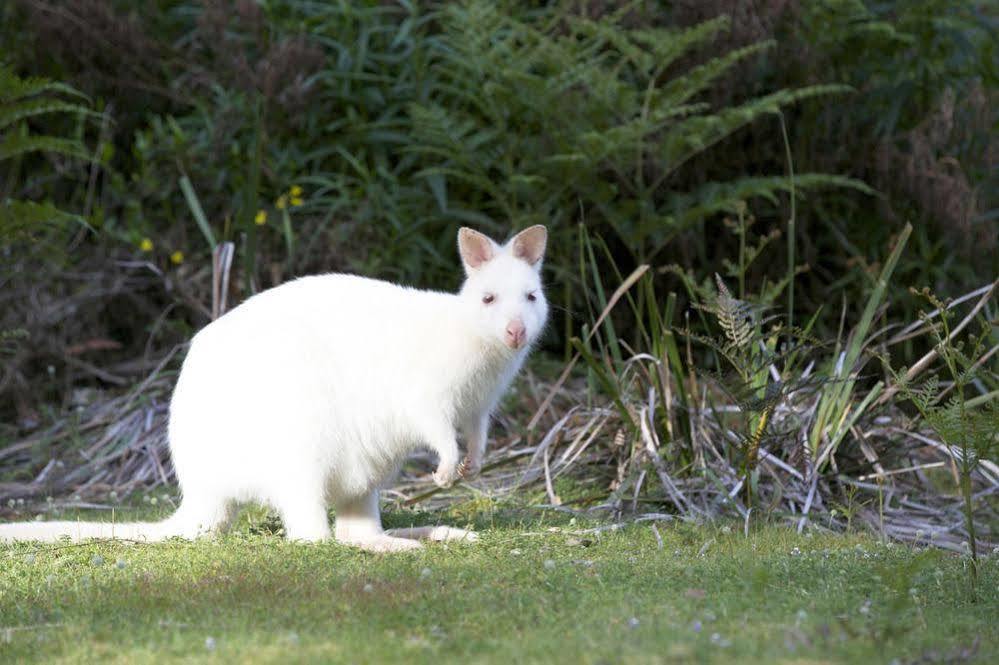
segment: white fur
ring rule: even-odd
[[[35,522],[0,525],[0,540],[54,540],[60,538],[112,537],[153,540],[174,536],[190,538],[226,527],[236,503],[254,500],[278,509],[290,539],[321,540],[331,536],[326,507],[336,506],[336,539],[378,551],[420,547],[413,538],[474,539],[474,534],[446,527],[400,530],[394,535],[382,531],[377,493],[414,449],[428,447],[440,457],[434,477],[439,484],[451,484],[461,472],[477,472],[485,449],[489,417],[544,326],[548,312],[539,277],[545,238],[543,227],[531,227],[502,247],[474,231],[462,229],[459,244],[468,277],[459,294],[424,291],[342,273],[305,277],[258,294],[206,327],[193,338],[172,398],[169,423],[170,452],[183,496],[178,512],[161,523],[116,523]],[[508,326],[520,319],[528,344],[511,349]],[[459,466],[458,434],[467,442],[468,458]]]

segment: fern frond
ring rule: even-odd
[[[82,105],[42,97],[9,104],[0,104],[0,130],[1,130],[27,118],[45,114],[63,112],[90,115],[97,115]]]
[[[16,75],[11,67],[7,65],[0,64],[0,104],[4,104],[33,96],[45,94],[63,94],[81,99],[89,103],[89,99],[86,95],[70,86],[44,78],[36,77],[23,78]]]
[[[671,207],[674,211],[677,228],[684,228],[697,221],[713,214],[722,213],[736,214],[742,205],[755,198],[761,198],[776,204],[778,192],[791,193],[791,182],[784,176],[748,177],[728,182],[714,182],[708,183],[691,192],[673,197]],[[812,173],[795,175],[794,190],[799,199],[809,190],[835,187],[852,189],[869,194],[877,193],[861,181],[842,176]]]
[[[19,134],[9,133],[0,140],[0,161],[31,152],[41,151],[57,153],[89,160],[90,156],[80,141],[47,136],[28,136]]]
[[[10,238],[28,236],[32,231],[36,231],[40,226],[70,222],[84,223],[82,218],[62,211],[51,204],[12,200],[0,202],[0,237]]]
[[[656,103],[671,106],[684,103],[702,92],[712,83],[723,75],[740,61],[773,47],[775,43],[772,39],[750,45],[730,52],[695,68],[685,75],[672,80],[666,85],[656,97]]]

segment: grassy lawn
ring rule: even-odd
[[[794,533],[783,528],[761,527],[744,537],[740,526],[658,523],[662,548],[648,523],[595,534],[569,533],[592,527],[555,514],[498,507],[472,518],[483,539],[475,545],[433,545],[415,554],[371,556],[337,544],[293,545],[268,532],[273,523],[245,518],[235,533],[219,541],[152,545],[98,543],[41,547],[24,543],[0,549],[0,660],[7,662],[161,662],[166,659],[241,662],[553,662],[578,663],[719,662],[890,662],[894,659],[952,663],[973,650],[974,662],[996,662],[999,644],[994,632],[999,613],[999,558],[992,556],[983,565],[977,602],[970,600],[963,559],[940,551],[883,546],[870,537]],[[415,514],[389,514],[388,525],[441,522],[464,525],[467,513]]]

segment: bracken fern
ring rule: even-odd
[[[935,340],[934,350],[942,362],[950,383],[945,389],[937,374],[918,384],[914,383],[904,368],[893,369],[886,358],[882,358],[900,393],[910,401],[927,426],[933,430],[948,449],[958,472],[972,563],[970,570],[973,584],[977,579],[978,567],[977,539],[974,516],[974,500],[971,489],[972,474],[978,469],[980,461],[994,455],[999,445],[999,405],[995,394],[987,394],[980,405],[972,405],[968,393],[980,378],[996,378],[994,369],[985,364],[987,348],[992,333],[992,325],[982,317],[979,332],[961,341],[957,336],[959,329],[952,328],[953,309],[927,289],[912,292],[923,298],[939,312],[938,320],[921,311],[921,318]],[[992,286],[994,292],[998,282]]]

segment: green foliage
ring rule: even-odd
[[[821,465],[827,464],[849,430],[866,411],[875,398],[880,396],[883,386],[880,381],[867,391],[858,403],[857,381],[861,370],[867,359],[869,333],[877,313],[885,300],[889,285],[912,230],[911,225],[907,225],[897,240],[867,298],[862,315],[843,346],[837,339],[836,352],[827,364],[826,371],[838,381],[824,392],[818,404],[814,422],[808,434],[812,457]]]
[[[991,459],[999,449],[999,393],[985,394],[985,402],[971,405],[969,391],[987,377],[994,383],[998,377],[993,366],[987,364],[990,341],[994,335],[991,323],[980,316],[980,331],[962,341],[958,336],[964,326],[955,327],[952,323],[955,313],[949,303],[942,302],[927,287],[917,293],[934,307],[935,317],[921,311],[921,318],[935,340],[934,351],[941,361],[950,383],[945,389],[936,373],[919,384],[914,382],[915,373],[902,368],[896,371],[885,359],[884,363],[902,394],[910,401],[924,421],[949,449],[960,476],[960,488],[965,507],[965,518],[973,564],[971,574],[976,580],[978,559],[971,477],[983,459]],[[999,287],[998,282],[993,284],[992,291]]]
[[[58,95],[86,100],[85,96],[67,85],[41,78],[24,78],[17,76],[9,66],[0,64],[0,161],[13,160],[14,164],[7,167],[8,179],[0,201],[0,241],[8,242],[14,238],[26,236],[42,225],[77,218],[61,211],[53,204],[10,199],[19,166],[25,157],[38,152],[56,153],[83,159],[90,157],[83,143],[76,139],[34,134],[29,131],[28,120],[42,115],[65,114],[84,116],[90,113],[84,104],[62,100]]]
[[[494,3],[472,2],[449,5],[442,16],[447,49],[435,55],[431,70],[442,83],[429,102],[412,105],[413,141],[405,149],[422,157],[418,176],[427,178],[440,193],[438,215],[447,220],[452,209],[474,209],[491,226],[545,222],[561,226],[579,210],[591,228],[603,229],[608,241],[626,248],[634,262],[656,258],[673,238],[696,223],[722,211],[734,213],[744,201],[760,198],[772,200],[789,186],[783,177],[757,177],[699,184],[693,191],[673,185],[677,171],[694,158],[746,125],[801,100],[848,91],[847,87],[821,85],[778,91],[728,108],[712,109],[697,97],[732,67],[772,46],[767,42],[739,49],[677,74],[670,66],[728,27],[724,17],[686,30],[649,27],[626,29],[615,15],[594,21],[568,12],[533,19],[507,11]],[[854,180],[816,174],[802,174],[797,183],[799,189],[834,186],[866,187]]]
[[[804,374],[802,364],[824,345],[807,331],[784,325],[774,317],[766,317],[762,307],[734,297],[720,276],[716,276],[717,290],[713,293],[702,293],[698,308],[712,315],[723,334],[715,337],[686,330],[682,334],[707,348],[719,359],[725,361],[725,367],[719,367],[717,373],[703,372],[737,407],[742,422],[735,434],[738,439],[742,462],[744,488],[748,506],[753,506],[760,446],[765,442],[779,443],[788,437],[787,433],[774,427],[772,418],[777,408],[807,394],[813,394],[829,381],[829,377]],[[803,468],[811,466],[812,458],[803,451],[800,443],[793,443],[794,456]]]
[[[975,0],[927,0],[876,2],[865,0],[826,0],[803,3],[782,33],[785,59],[770,64],[770,85],[783,86],[821,72],[823,81],[846,83],[864,92],[812,113],[793,118],[795,160],[860,177],[884,194],[876,209],[850,196],[828,197],[811,205],[813,242],[805,260],[839,266],[833,272],[846,274],[857,260],[872,261],[905,219],[914,223],[913,244],[922,245],[899,264],[899,287],[892,287],[892,299],[908,318],[915,318],[920,302],[907,294],[904,284],[929,283],[953,293],[975,282],[979,274],[993,270],[999,239],[999,172],[994,168],[999,122],[999,5]],[[886,211],[898,223],[885,225]],[[856,280],[844,278],[843,285],[851,288]]]
[[[183,250],[188,256],[206,255],[212,248],[193,244],[195,235],[235,241],[244,265],[244,286],[268,282],[275,262],[293,273],[336,267],[443,287],[453,282],[453,233],[460,223],[498,232],[541,221],[555,232],[549,264],[564,278],[573,279],[567,247],[576,212],[607,238],[622,266],[656,258],[680,235],[705,220],[757,198],[776,204],[790,186],[784,177],[760,175],[701,181],[683,175],[691,162],[743,128],[800,102],[849,92],[844,85],[803,85],[775,91],[715,109],[703,98],[739,64],[757,60],[775,45],[767,41],[732,50],[699,63],[695,55],[730,28],[724,16],[687,29],[629,25],[624,11],[595,20],[555,6],[528,12],[518,3],[469,2],[397,7],[285,0],[254,8],[253,17],[239,16],[209,42],[206,34],[216,17],[210,8],[187,7],[152,25],[199,46],[184,55],[207,83],[179,89],[189,102],[143,119],[135,134],[118,143],[105,191],[104,231],[135,246],[148,237],[159,251]],[[797,190],[850,187],[870,192],[859,180],[805,172],[796,181]],[[294,184],[306,189],[302,204],[284,225],[280,198]],[[197,208],[177,204],[186,179],[198,202]]]

